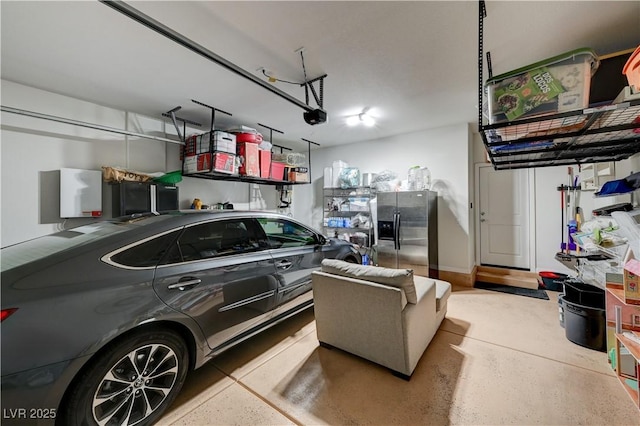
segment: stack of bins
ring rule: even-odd
[[[565,332],[567,339],[579,345],[592,349],[600,351],[606,351],[606,328],[605,305],[605,294],[604,290],[589,284],[576,280],[569,279],[565,281],[564,286],[565,293],[563,297],[564,309],[564,320]]]

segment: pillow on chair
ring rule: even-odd
[[[369,281],[403,289],[408,303],[417,304],[417,296],[414,284],[413,275],[413,270],[409,269],[396,269],[381,267],[361,265],[347,262],[335,259],[323,259],[321,270],[324,272],[341,276]]]

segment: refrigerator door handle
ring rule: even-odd
[[[397,220],[397,215],[394,211],[393,216],[393,238],[394,250],[397,250],[397,235],[396,231],[397,227],[396,218]]]
[[[400,250],[400,213],[395,213],[394,216],[394,233],[395,231],[394,239],[394,243],[396,250]]]

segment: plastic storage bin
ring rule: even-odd
[[[285,169],[286,165],[285,163],[273,162],[272,160],[271,165],[271,179],[276,180],[282,181],[286,180],[284,176]]]
[[[604,308],[605,300],[605,293],[603,289],[594,286],[574,279],[567,279],[564,283],[564,300],[567,302],[573,302],[582,305]]]
[[[535,116],[582,109],[588,107],[591,77],[597,69],[599,64],[598,58],[593,50],[584,48],[565,53],[515,70],[489,79],[486,83],[488,95],[488,112],[490,124],[507,121],[511,121]]]
[[[606,325],[605,302],[604,290],[586,283],[570,280],[564,282],[565,292],[563,299],[563,313],[566,338],[572,342],[588,348],[600,351],[606,351]]]
[[[182,172],[181,170],[177,170],[165,174],[159,177],[152,179],[156,182],[168,184],[174,184],[178,183],[182,181]]]
[[[547,290],[554,291],[563,291],[563,286],[564,282],[568,277],[568,275],[560,273],[548,271],[541,271],[539,274],[542,282],[542,286]]]
[[[564,314],[565,332],[566,338],[572,342],[585,347],[599,351],[606,351],[606,322],[605,309],[581,305],[564,300]]]
[[[413,191],[430,190],[431,188],[431,173],[428,167],[412,166],[408,171],[408,184],[409,190]]]
[[[623,72],[626,76],[633,93],[640,93],[640,46],[638,46],[632,54],[623,68]]]

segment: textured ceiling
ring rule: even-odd
[[[300,55],[295,51],[303,46],[307,78],[325,75],[324,106],[329,115],[328,123],[311,127],[301,118],[304,110],[166,38],[99,2],[16,2],[0,1],[2,54],[1,73],[8,80],[105,105],[155,117],[176,106],[183,106],[178,115],[209,125],[210,111],[191,102],[192,98],[234,114],[231,118],[218,114],[215,127],[243,124],[259,128],[259,122],[285,132],[274,140],[294,147],[303,137],[325,146],[363,141],[461,122],[477,123],[477,30],[478,3],[473,1],[357,2],[291,1],[231,2],[147,1],[126,3],[262,79],[261,66],[280,79],[300,83],[304,78]],[[494,75],[580,47],[592,47],[601,55],[640,45],[640,2],[587,1],[489,2],[485,24],[485,49],[491,50]],[[375,127],[347,127],[345,117],[359,112],[366,107],[378,118]],[[278,88],[304,102],[304,89],[294,84],[272,83]]]

